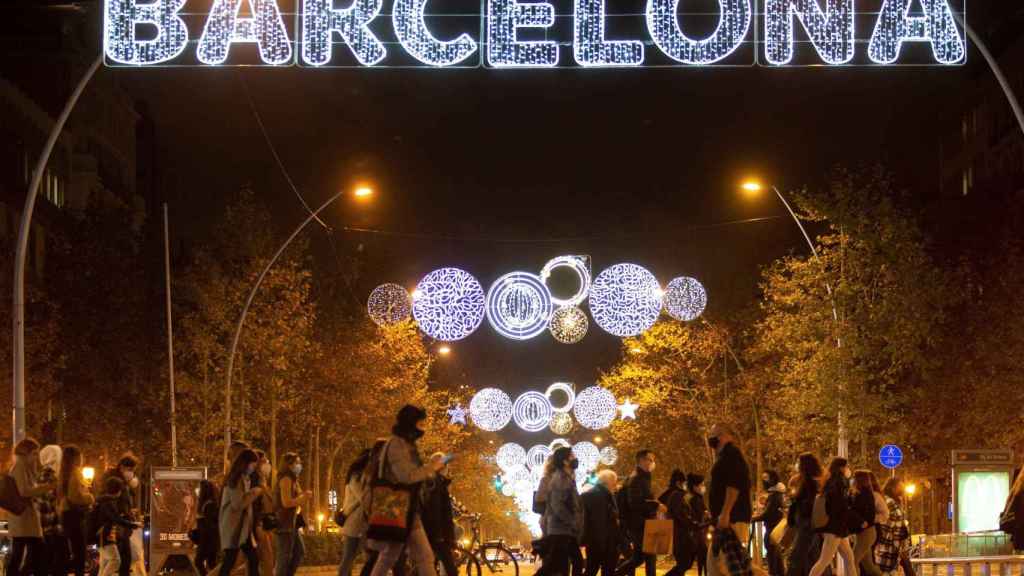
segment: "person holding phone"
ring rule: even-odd
[[[299,477],[304,469],[298,453],[288,452],[283,457],[278,475],[274,501],[274,506],[277,513],[277,526],[275,536],[275,547],[276,563],[275,576],[294,576],[305,554],[304,542],[299,532],[301,507],[311,499],[312,495],[311,491],[303,491],[299,484]]]
[[[423,521],[428,540],[435,555],[440,561],[447,575],[457,575],[457,567],[454,560],[453,551],[456,544],[454,516],[454,509],[449,490],[451,479],[448,464],[452,459],[452,455],[438,452],[431,456],[431,462],[437,462],[443,466],[435,477],[424,482],[423,507]]]

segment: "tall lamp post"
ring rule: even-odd
[[[786,209],[801,232],[808,246],[815,261],[820,264],[821,260],[815,245],[803,224],[777,186],[769,185]],[[837,455],[844,458],[848,457],[848,450],[849,442],[844,411],[841,407],[838,416],[838,438]],[[826,281],[825,286],[830,299],[835,330],[835,338],[837,350],[842,348],[842,342],[839,330],[839,322],[836,304],[830,283]],[[748,194],[759,194],[765,187],[759,180],[749,179],[741,183],[741,189]]]
[[[234,361],[242,330],[250,307],[258,290],[266,276],[284,252],[309,223],[318,218],[319,214],[338,199],[349,191],[343,189],[332,196],[327,200],[316,210],[310,213],[296,228],[275,253],[256,280],[249,293],[239,317],[233,337],[228,358],[225,392],[224,453],[225,472],[230,464],[228,457],[231,441],[231,400],[232,382]],[[368,198],[374,194],[373,189],[367,186],[359,186],[351,194],[357,198],[364,199]]]

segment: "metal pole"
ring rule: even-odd
[[[777,196],[789,213],[803,235],[807,243],[816,262],[820,263],[820,259],[818,253],[814,244],[799,218],[797,216],[794,211],[777,186],[771,185]],[[841,408],[838,415],[838,437],[837,456],[844,458],[848,458],[848,448],[849,442],[845,419],[845,413]],[[825,286],[831,302],[834,322],[836,326],[836,333],[835,335],[837,348],[841,348],[841,337],[838,330],[838,315],[833,293],[831,289],[830,283],[826,282]]]
[[[165,255],[165,282],[166,304],[167,330],[168,359],[169,367],[171,444],[172,460],[172,467],[178,467],[177,452],[176,418],[173,341],[171,290],[169,230],[168,207],[164,202],[163,209]]]
[[[25,437],[26,427],[25,402],[25,345],[24,338],[26,253],[32,218],[39,187],[54,146],[69,116],[85,87],[97,71],[103,60],[101,53],[92,63],[80,80],[68,99],[60,115],[52,128],[36,164],[24,204],[16,247],[12,313],[13,327],[12,349],[13,353],[13,442],[16,443]]]
[[[226,474],[228,465],[228,453],[231,442],[231,386],[233,373],[234,359],[243,326],[249,309],[257,291],[261,285],[265,277],[285,250],[310,222],[317,218],[320,213],[345,193],[345,189],[332,196],[304,220],[297,227],[280,247],[260,274],[248,295],[237,323],[233,337],[228,359],[226,383],[225,388],[225,420],[224,443],[224,469]]]
[[[964,29],[971,40],[977,47],[985,59],[996,78],[1004,93],[1009,103],[1021,129],[1024,134],[1024,111],[1010,83],[1003,73],[1002,69],[997,60],[991,53],[983,40],[963,18],[961,14],[954,12],[953,16]]]

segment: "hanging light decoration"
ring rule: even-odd
[[[501,430],[508,424],[512,417],[512,402],[509,396],[503,391],[493,388],[488,388],[479,391],[472,399],[470,403],[470,416],[474,424],[485,431],[494,432]]]
[[[527,456],[525,449],[521,445],[514,443],[506,443],[499,448],[496,455],[496,463],[500,469],[507,473],[511,473],[516,470],[521,468],[526,464]]]
[[[518,396],[513,407],[513,419],[520,428],[528,432],[537,432],[546,428],[550,424],[553,412],[550,403],[545,395],[539,392],[531,391]]]
[[[575,444],[572,448],[573,453],[579,462],[579,469],[588,473],[597,468],[601,458],[599,449],[591,442],[584,441]]]
[[[614,395],[606,389],[596,386],[592,386],[581,391],[576,397],[573,410],[575,416],[580,425],[591,430],[600,430],[608,427],[616,417],[618,407]]]
[[[577,307],[562,307],[555,310],[548,324],[548,328],[553,338],[557,341],[564,344],[574,344],[579,342],[586,336],[589,326],[589,322],[585,313]]]
[[[544,445],[535,445],[529,449],[526,455],[526,464],[529,469],[534,472],[539,470],[542,471],[548,458],[549,458],[552,452],[551,447]]]
[[[606,446],[600,450],[600,462],[607,466],[611,466],[615,465],[619,458],[618,450],[612,446]]]
[[[393,325],[406,320],[410,317],[412,310],[411,300],[408,293],[402,286],[392,283],[387,283],[379,286],[372,291],[368,299],[367,306],[368,314],[372,321],[381,326]]]
[[[681,321],[693,321],[703,313],[707,303],[707,293],[702,284],[696,279],[688,277],[679,277],[672,280],[666,288],[664,298],[664,305],[670,316]]]
[[[575,272],[579,281],[579,287],[573,296],[563,299],[552,296],[552,302],[555,306],[564,307],[576,307],[585,300],[589,292],[591,284],[591,275],[587,256],[558,256],[546,263],[540,272],[540,279],[546,285],[553,271],[558,268],[568,268]]]
[[[554,414],[551,419],[550,428],[553,433],[560,435],[567,435],[573,430],[573,420],[571,414],[560,412]]]
[[[524,272],[512,272],[501,277],[492,285],[487,295],[487,305],[486,314],[493,328],[502,335],[510,339],[525,340],[537,336],[546,328],[552,313],[552,303],[550,293],[538,276]]]
[[[471,274],[456,268],[443,268],[431,272],[420,281],[413,295],[413,315],[420,329],[430,337],[443,342],[457,341],[470,335],[479,327],[485,315],[485,296],[482,286]]]
[[[572,410],[575,399],[575,391],[571,384],[561,382],[557,382],[550,385],[546,391],[545,394],[555,413],[568,413]],[[556,405],[551,396],[560,392],[566,396],[566,401],[560,405]]]
[[[610,334],[621,337],[630,337],[639,335],[653,326],[659,317],[662,306],[662,292],[659,284],[654,275],[643,267],[633,264],[624,263],[614,265],[603,271],[595,280],[592,286],[589,303],[591,314],[598,325]]]

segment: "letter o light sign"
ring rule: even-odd
[[[966,62],[967,40],[960,22],[966,17],[966,0],[719,0],[700,3],[682,0],[104,0],[103,44],[106,65],[116,67],[191,66],[240,66],[490,68],[618,68],[724,66],[827,66],[958,65]]]

